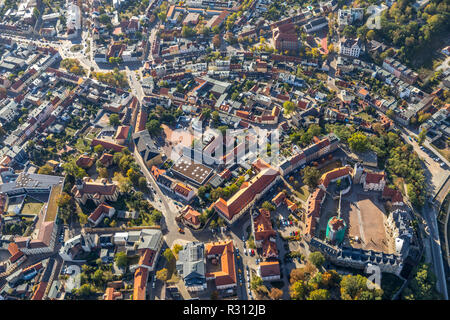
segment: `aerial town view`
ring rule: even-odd
[[[236,300],[263,304],[265,300],[448,300],[450,284],[450,0],[0,0],[0,300],[174,300],[191,306],[200,303],[186,300]]]

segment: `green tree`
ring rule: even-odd
[[[168,269],[166,268],[164,268],[156,272],[156,278],[159,280],[164,282],[168,280],[168,274],[169,276]]]
[[[295,104],[293,102],[289,101],[285,101],[283,104],[283,107],[286,114],[289,114],[293,112],[294,110],[295,112]]]
[[[109,118],[109,123],[110,125],[115,127],[120,125],[120,123],[119,116],[116,114],[111,114]]]
[[[318,169],[314,167],[308,166],[306,166],[302,171],[303,178],[302,180],[304,184],[308,186],[310,190],[312,190],[316,188],[318,184],[320,177],[320,173]]]
[[[255,276],[253,276],[250,283],[250,286],[252,290],[257,290],[259,287],[263,285],[263,281],[261,277]]]
[[[164,252],[163,255],[170,264],[172,262],[175,261],[175,257],[171,249],[167,248]]]
[[[367,278],[360,275],[347,275],[342,277],[340,284],[341,298],[344,300],[380,300],[383,293],[381,289],[368,289],[367,285],[368,281]]]
[[[38,171],[38,174],[47,175],[51,175],[53,173],[53,169],[50,165],[46,164],[42,166],[41,166]]]
[[[309,295],[308,300],[329,300],[330,298],[330,294],[328,290],[324,289],[317,289],[312,291],[311,291]]]
[[[418,266],[417,271],[414,277],[410,282],[408,286],[403,293],[403,297],[407,300],[432,300],[439,299],[440,297],[436,290],[436,278],[430,269],[430,265],[425,263]]]
[[[260,206],[263,208],[270,211],[271,212],[275,211],[275,209],[276,209],[274,205],[267,201],[266,201]]]
[[[162,130],[160,122],[156,119],[152,119],[147,123],[146,127],[150,134],[150,135],[154,136],[158,135],[161,131]]]
[[[392,110],[390,109],[386,111],[386,116],[390,118],[390,119],[394,119],[395,115],[395,112]]]
[[[305,284],[304,281],[300,280],[298,280],[291,285],[290,290],[290,295],[292,300],[304,300],[305,298],[306,293],[307,289]]]
[[[321,252],[317,251],[309,254],[308,259],[309,263],[310,262],[319,269],[323,264],[325,262],[325,258]]]
[[[101,154],[102,154],[105,148],[104,147],[104,146],[99,144],[99,145],[94,146],[94,152],[100,155]],[[110,120],[111,122],[111,117]]]
[[[369,149],[369,145],[367,136],[364,133],[360,132],[356,132],[352,134],[352,135],[348,140],[349,145],[351,150],[354,152],[363,152]]]
[[[122,268],[126,268],[128,264],[128,258],[125,252],[118,252],[115,257],[115,261],[118,267]]]
[[[418,137],[418,144],[421,146],[425,140],[427,132],[427,130],[425,129],[423,130],[421,130]]]

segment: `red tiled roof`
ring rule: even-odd
[[[329,221],[329,225],[330,225],[332,230],[337,231],[343,228],[344,227],[344,223],[343,219],[341,219],[336,216],[335,216]]]
[[[265,277],[272,276],[280,275],[280,269],[279,262],[277,261],[273,262],[261,262],[259,266],[260,267],[260,271],[261,277]]]
[[[115,137],[116,141],[118,139],[127,139],[129,133],[130,127],[131,126],[119,126],[116,133]]]
[[[104,203],[102,203],[93,211],[89,217],[89,219],[95,222],[99,219],[102,214],[108,214],[110,210],[112,207],[107,205]]]
[[[315,230],[316,218],[320,216],[320,210],[321,202],[325,194],[325,192],[320,188],[316,188],[316,190],[312,193],[308,199],[308,203],[306,219],[306,234],[313,235],[313,234]]]
[[[377,184],[386,177],[384,173],[377,173],[367,172],[365,179],[366,183],[373,183]]]
[[[150,267],[153,265],[154,259],[156,255],[155,251],[147,248],[145,249],[144,249],[140,256],[139,263],[140,266],[146,266]]]
[[[105,153],[100,157],[99,161],[105,166],[106,166],[112,163],[113,159],[113,155],[111,154]]]
[[[22,272],[25,273],[33,269],[37,271],[38,270],[42,269],[43,267],[42,262],[39,262],[35,264],[28,267],[24,268]]]
[[[49,283],[45,282],[41,281],[38,286],[31,299],[32,300],[42,300],[43,297],[48,284]]]
[[[93,165],[94,161],[94,159],[86,155],[82,155],[77,159],[76,164],[78,166],[84,168],[90,167]]]
[[[94,148],[97,145],[101,145],[106,149],[110,149],[117,152],[121,152],[123,148],[125,148],[124,146],[103,140],[97,139],[93,139],[91,143],[91,144]]]
[[[387,198],[391,200],[391,201],[395,203],[398,202],[403,202],[403,197],[401,193],[398,189],[394,188],[391,188],[386,185],[383,190],[382,195],[383,198]]]
[[[141,109],[138,115],[136,123],[136,127],[135,132],[139,132],[145,130],[148,116],[147,112],[145,110]]]
[[[135,272],[134,277],[134,279],[133,300],[146,300],[146,295],[148,276],[148,269],[144,267],[138,267]]]

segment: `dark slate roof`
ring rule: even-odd
[[[144,130],[137,133],[133,134],[133,140],[136,146],[137,150],[142,157],[145,162],[149,161],[155,157],[160,153],[154,141],[147,130]]]

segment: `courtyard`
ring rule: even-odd
[[[388,238],[385,231],[385,224],[386,216],[383,202],[379,200],[380,192],[364,192],[360,186],[356,186],[349,195],[342,199],[342,217],[346,222],[348,226],[347,236],[345,242],[352,247],[389,253],[394,253],[390,247]]]
[[[355,185],[353,184],[349,192],[341,198],[341,216],[345,221],[347,225],[346,237],[343,244],[351,247],[388,253],[393,253],[391,242],[385,231],[385,222],[387,218],[383,202],[380,198],[381,192],[371,191],[365,192],[361,185]],[[321,213],[321,217],[318,225],[317,234],[319,238],[324,239],[326,231],[327,224],[330,218],[338,214],[339,202],[338,197],[333,198],[328,194],[322,206]]]

